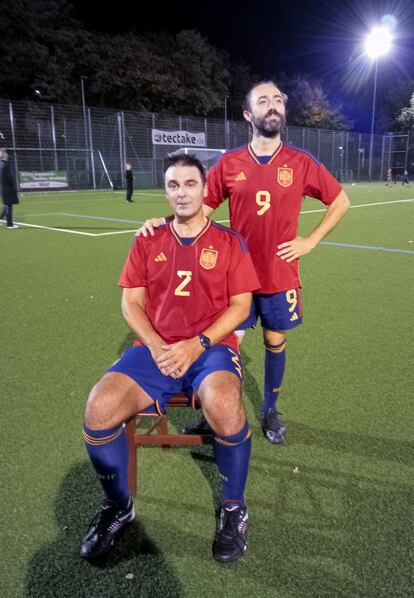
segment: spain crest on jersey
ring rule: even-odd
[[[209,270],[214,268],[216,264],[218,255],[218,251],[210,248],[203,248],[201,253],[199,262],[201,266],[205,269]]]
[[[284,187],[289,187],[293,182],[293,172],[292,168],[284,167],[278,167],[277,174],[277,180],[280,185]]]

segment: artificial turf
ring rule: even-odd
[[[414,243],[412,187],[360,184],[347,188],[353,205],[372,204],[352,210],[326,241],[339,244],[362,245],[378,249],[323,245],[302,260],[304,324],[288,335],[288,366],[280,404],[289,435],[285,446],[273,447],[262,438],[258,417],[263,384],[263,355],[260,328],[247,334],[242,349],[246,370],[244,400],[254,435],[247,494],[250,516],[249,550],[239,563],[223,567],[210,557],[220,485],[209,447],[181,448],[163,452],[157,448],[140,448],[138,516],[107,563],[98,567],[82,561],[78,555],[80,539],[100,500],[100,490],[87,460],[81,437],[82,412],[89,388],[132,340],[121,314],[117,279],[134,236],[130,231],[148,216],[169,213],[160,191],[135,192],[136,204],[125,204],[123,194],[109,192],[24,195],[14,214],[20,229],[0,230],[1,358],[1,555],[0,596],[83,597],[141,596],[145,597],[256,596],[261,597],[413,597],[413,470],[414,442],[412,400],[413,374],[413,275]],[[315,225],[323,214],[310,212],[323,206],[307,198],[300,223],[303,235]],[[191,411],[170,415],[177,428],[193,417]],[[123,233],[94,237],[74,233]],[[214,217],[226,219],[225,206]],[[388,253],[377,248],[401,250]],[[25,223],[49,228],[30,228]]]

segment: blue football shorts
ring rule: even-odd
[[[253,298],[250,313],[248,317],[237,329],[244,330],[255,327],[258,317],[260,317],[261,324],[264,329],[276,331],[282,331],[292,329],[302,323],[301,288],[297,288],[272,294],[253,294]]]
[[[239,380],[243,380],[243,369],[240,354],[230,347],[223,344],[216,344],[204,352],[192,365],[183,377],[176,379],[162,374],[156,365],[148,348],[144,346],[134,346],[126,350],[118,361],[116,361],[106,372],[119,372],[127,375],[135,381],[155,402],[154,406],[150,406],[143,412],[165,414],[166,405],[171,398],[178,393],[185,393],[188,398],[193,400],[203,379],[211,373],[219,371],[228,371],[235,374]]]

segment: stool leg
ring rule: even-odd
[[[139,447],[135,446],[136,416],[134,416],[126,422],[125,431],[127,439],[128,445],[129,456],[128,457],[128,480],[129,490],[132,496],[135,497],[137,493],[137,452]]]
[[[169,433],[168,428],[168,415],[162,415],[161,417],[160,415],[158,422],[158,427],[161,435],[166,435]],[[170,445],[161,445],[163,451],[167,451],[171,448]]]

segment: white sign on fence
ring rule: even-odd
[[[156,129],[152,129],[152,143],[155,145],[174,145],[197,146],[205,146],[205,133],[196,133],[185,131],[164,131]]]
[[[21,171],[20,174],[20,188],[23,189],[50,188],[68,188],[68,183],[66,171],[31,172]]]

